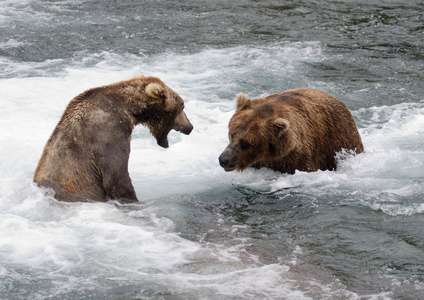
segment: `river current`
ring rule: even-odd
[[[0,0],[0,299],[373,299],[424,299],[424,5],[422,1],[391,0],[235,1],[134,1],[82,1]],[[54,200],[51,192],[37,187],[31,179],[44,146],[69,101],[84,90],[129,78],[135,74],[151,75],[161,79],[184,99],[186,113],[195,128],[189,137],[170,132],[170,149],[161,149],[145,127],[139,126],[133,131],[129,169],[140,203],[124,205],[111,201],[107,203],[65,203]],[[299,87],[318,88],[335,96],[351,110],[363,140],[365,152],[356,156],[343,155],[338,171],[298,172],[290,176],[266,169],[227,173],[218,165],[218,157],[227,144],[227,124],[235,110],[234,96],[241,91],[253,99]]]

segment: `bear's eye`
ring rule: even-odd
[[[230,132],[229,131],[228,136],[230,141],[232,141],[234,137],[234,135]]]
[[[244,140],[240,140],[240,147],[242,150],[246,150],[250,148],[251,145],[246,141]]]

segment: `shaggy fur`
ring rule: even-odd
[[[330,170],[336,169],[336,153],[344,149],[359,153],[363,151],[363,145],[355,123],[350,112],[343,103],[327,93],[311,88],[290,90],[280,94],[274,94],[261,99],[250,100],[243,93],[236,96],[237,109],[229,124],[229,144],[219,158],[220,165],[227,171],[237,170],[241,171],[251,166],[258,167],[267,167],[277,171],[293,174],[296,170],[305,171]]]
[[[34,180],[39,185],[53,188],[57,199],[65,201],[106,201],[110,199],[117,199],[123,202],[133,202],[138,201],[128,172],[128,162],[130,151],[131,134],[134,127],[139,124],[146,125],[161,147],[168,147],[167,134],[173,129],[189,135],[193,128],[183,111],[184,103],[180,96],[173,91],[157,78],[138,75],[127,80],[109,85],[88,90],[73,99],[68,105],[60,120],[46,144],[34,175]]]

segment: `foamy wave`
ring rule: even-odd
[[[111,203],[64,203],[58,202],[51,197],[52,193],[45,194],[43,190],[36,187],[30,178],[26,177],[22,179],[7,182],[8,188],[3,189],[0,195],[1,219],[0,226],[1,230],[0,247],[9,251],[2,256],[9,264],[19,264],[24,263],[34,269],[42,269],[47,268],[52,272],[72,273],[83,264],[92,263],[103,269],[119,267],[124,273],[150,269],[160,271],[172,269],[176,265],[187,263],[190,255],[198,250],[199,246],[180,237],[176,234],[167,231],[173,229],[173,224],[170,220],[158,217],[147,208],[140,205],[127,212]],[[12,189],[14,193],[7,193]],[[4,181],[2,186],[6,185]]]
[[[377,203],[373,203],[368,205],[375,210],[379,210],[386,214],[393,216],[401,216],[399,215],[408,216],[424,213],[424,204],[417,203],[413,203],[413,204],[409,206],[405,206],[404,204],[391,204]]]

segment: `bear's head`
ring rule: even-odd
[[[157,78],[138,76],[133,78],[133,80],[143,82],[139,84],[144,87],[144,93],[145,99],[140,111],[134,113],[137,123],[140,123],[148,127],[151,133],[156,139],[159,146],[166,148],[169,146],[168,139],[168,133],[173,129],[187,135],[191,133],[193,127],[183,110],[184,108],[184,103],[181,97]]]
[[[231,171],[236,170],[241,171],[253,165],[269,161],[276,157],[283,157],[292,150],[293,146],[290,140],[290,123],[287,119],[276,116],[274,110],[274,103],[266,101],[266,99],[257,99],[251,100],[242,94],[238,94],[236,98],[237,109],[229,123],[229,144],[219,157],[219,164],[227,171]]]

